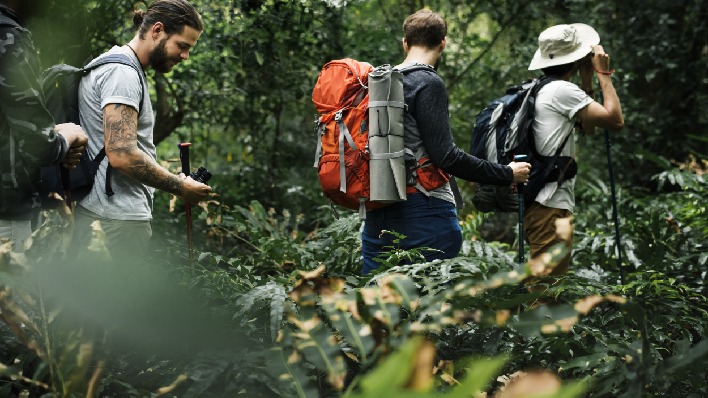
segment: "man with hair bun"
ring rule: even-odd
[[[160,73],[168,73],[176,65],[189,57],[190,50],[195,46],[203,30],[201,16],[190,3],[184,0],[155,0],[146,10],[136,9],[133,18],[137,32],[131,41],[125,45],[114,47],[98,58],[114,54],[122,54],[132,61],[136,67],[115,63],[107,64],[94,69],[81,80],[79,105],[81,121],[89,136],[88,152],[94,158],[104,146],[107,160],[101,163],[92,191],[76,207],[76,242],[83,247],[88,247],[92,234],[91,223],[99,220],[106,237],[106,244],[113,258],[123,254],[141,257],[147,252],[152,232],[151,225],[154,188],[171,193],[190,203],[195,203],[206,199],[212,188],[187,176],[173,174],[157,163],[153,138],[154,116],[144,69],[151,68]],[[108,177],[114,194],[108,195],[103,191]],[[106,172],[109,164],[113,170],[107,178]]]
[[[416,169],[414,153],[423,154],[421,158],[428,158],[434,167],[447,174],[470,181],[498,185],[527,182],[531,166],[524,162],[513,162],[508,165],[499,165],[482,160],[466,153],[454,143],[449,121],[448,98],[445,84],[436,71],[447,43],[447,24],[441,15],[430,10],[423,9],[407,17],[403,24],[404,37],[402,43],[406,58],[399,68],[420,64],[423,68],[404,73],[403,81],[406,110],[404,118],[404,142],[409,179]],[[432,248],[422,252],[426,261],[452,258],[458,255],[462,242],[462,234],[457,217],[454,195],[449,182],[437,188],[424,192],[418,188],[417,192],[407,195],[407,200],[367,212],[362,235],[363,274],[367,273],[378,267],[377,256],[394,246],[403,249]],[[395,231],[406,237],[395,243],[396,237],[383,231]]]

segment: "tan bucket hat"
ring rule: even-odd
[[[580,23],[556,25],[543,31],[538,38],[539,47],[534,56],[527,70],[536,70],[558,65],[570,63],[582,58],[592,51],[592,46],[599,44],[600,38],[598,34],[593,28],[588,25]]]

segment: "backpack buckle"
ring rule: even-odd
[[[343,110],[341,110],[335,113],[335,121],[339,123],[340,122],[342,122],[343,118]]]

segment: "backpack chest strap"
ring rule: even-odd
[[[322,140],[326,129],[326,125],[320,117],[317,122],[316,130],[317,138],[317,148],[313,167],[318,169],[320,159],[322,155]]]

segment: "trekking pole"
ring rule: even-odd
[[[518,261],[519,264],[524,264],[525,260],[524,245],[523,227],[524,205],[524,183],[517,183],[518,201],[518,234],[519,238]],[[525,155],[515,155],[513,159],[515,162],[520,161],[525,161],[527,156]]]
[[[618,216],[618,208],[616,194],[615,182],[612,163],[611,150],[611,142],[608,129],[605,129],[604,131],[608,164],[608,170],[610,181],[612,208],[612,212],[614,225],[616,244],[617,265],[619,270],[621,284],[624,285],[625,283],[624,269],[622,263],[621,238]]]
[[[185,208],[187,227],[188,253],[189,263],[191,267],[192,260],[193,240],[192,225],[191,204],[185,201],[186,209]],[[191,145],[191,143],[179,143],[178,146],[180,154],[181,169],[182,173],[186,176],[190,176],[190,169],[189,148]]]
[[[608,129],[604,129],[604,133],[608,164],[608,172],[610,180],[612,207],[612,213],[614,225],[616,245],[617,265],[620,275],[620,281],[623,286],[625,283],[624,269],[622,264],[621,237],[619,226],[618,213],[618,207],[617,203],[615,182],[612,163],[611,150],[611,141]],[[602,91],[599,95],[599,100],[603,103]]]

